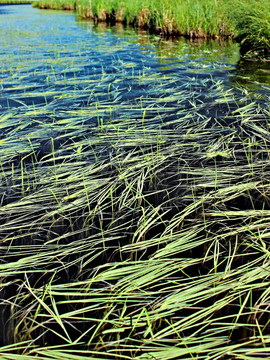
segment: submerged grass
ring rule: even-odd
[[[269,270],[269,236],[270,212],[269,191],[269,107],[263,107],[251,100],[246,92],[236,98],[219,83],[201,83],[197,85],[207,87],[210,103],[202,102],[198,93],[193,92],[188,83],[176,92],[170,85],[164,98],[140,99],[132,106],[129,102],[115,103],[110,99],[119,96],[112,86],[102,102],[89,102],[85,108],[67,110],[65,116],[48,123],[40,123],[41,130],[26,132],[28,124],[50,113],[50,103],[39,110],[28,105],[22,122],[22,114],[9,112],[0,118],[2,137],[1,174],[2,178],[0,218],[1,246],[1,286],[2,336],[1,359],[134,359],[245,359],[268,358],[270,349],[269,326],[270,275]],[[140,82],[155,84],[156,92],[164,92],[163,83],[144,74],[144,79],[133,78],[133,84]],[[216,108],[226,109],[221,117],[208,115]],[[96,125],[87,122],[92,113],[97,119]],[[44,142],[44,133],[55,133]],[[175,101],[179,112],[175,117]],[[123,116],[112,117],[115,111]]]

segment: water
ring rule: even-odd
[[[0,138],[17,135],[17,139],[36,138],[41,139],[49,135],[54,137],[65,129],[65,134],[72,130],[67,130],[68,118],[73,127],[88,123],[95,124],[131,119],[135,122],[143,118],[148,121],[148,126],[156,127],[160,124],[177,120],[180,111],[182,116],[199,108],[204,115],[220,117],[228,110],[213,105],[218,98],[226,96],[228,89],[236,94],[243,87],[260,94],[268,91],[269,76],[270,72],[268,62],[253,72],[255,63],[244,64],[240,62],[238,45],[232,42],[197,42],[191,43],[184,39],[177,41],[166,41],[142,31],[137,31],[121,26],[107,27],[103,24],[94,25],[87,21],[79,21],[74,13],[34,9],[29,5],[2,5],[0,9],[0,107],[0,114],[7,120],[11,115],[13,120],[2,124]]]

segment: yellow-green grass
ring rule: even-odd
[[[5,346],[0,347],[0,357],[5,360],[42,359],[76,360],[95,359],[161,359],[240,359],[267,358],[269,351],[270,254],[269,250],[270,204],[269,108],[255,103],[246,91],[237,99],[219,83],[204,84],[213,99],[212,104],[203,104],[187,85],[176,92],[170,86],[166,97],[156,102],[146,99],[133,106],[113,103],[114,89],[108,86],[107,100],[97,103],[89,102],[85,109],[68,110],[65,117],[46,123],[29,133],[25,133],[30,123],[51,114],[50,105],[38,110],[30,105],[25,114],[6,114],[1,117],[1,129],[6,136],[0,142],[6,149],[1,158],[2,193],[0,213],[1,255],[0,271],[1,279],[2,336]],[[144,74],[138,81],[151,82],[155,91],[164,90],[162,82]],[[169,121],[162,122],[174,102],[178,101],[179,113]],[[210,118],[205,114],[212,108],[227,108],[227,113],[220,117]],[[89,124],[86,119],[96,116],[97,125]],[[124,116],[113,118],[113,113],[120,110]],[[54,134],[43,143],[47,133]],[[66,80],[73,85],[74,79]],[[157,111],[157,116],[148,115]]]

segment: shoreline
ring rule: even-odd
[[[270,21],[267,15],[268,14],[267,7],[260,1],[253,0],[249,1],[236,1],[212,0],[192,1],[186,0],[178,4],[177,0],[169,3],[163,0],[158,1],[152,0],[123,3],[118,0],[111,0],[106,3],[102,0],[93,0],[89,2],[84,0],[41,0],[33,5],[41,9],[66,10],[75,11],[77,15],[84,19],[93,19],[94,23],[103,22],[109,24],[121,23],[136,28],[147,30],[164,38],[176,38],[183,37],[191,39],[233,39],[240,44],[240,52],[242,57],[255,58],[263,60],[269,58],[270,54]]]
[[[197,23],[193,26],[177,21],[172,14],[172,16],[164,14],[160,11],[154,9],[150,10],[148,7],[143,5],[138,12],[134,11],[132,13],[120,5],[117,9],[112,8],[108,9],[102,6],[94,7],[93,2],[86,3],[82,0],[69,1],[69,0],[58,2],[58,0],[54,2],[46,0],[42,0],[37,3],[37,5],[40,9],[63,10],[75,11],[82,19],[91,19],[96,23],[101,22],[113,25],[120,23],[124,25],[129,25],[135,28],[139,28],[161,36],[165,38],[174,38],[183,37],[193,39],[221,39],[219,38],[230,39],[235,38],[236,34],[232,33],[232,29],[227,29],[227,25],[219,18],[216,24],[210,24],[209,18],[204,24],[202,19],[197,19]],[[189,21],[193,14],[189,14]]]

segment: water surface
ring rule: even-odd
[[[148,120],[148,126],[156,127],[167,122],[176,121],[179,116],[187,116],[195,109],[201,109],[202,114],[211,117],[222,117],[229,110],[217,105],[220,97],[228,96],[228,100],[237,108],[230,95],[239,93],[239,88],[245,87],[261,92],[267,91],[264,87],[269,81],[269,71],[268,63],[255,72],[240,61],[238,45],[232,42],[189,42],[185,39],[166,41],[142,31],[125,28],[120,25],[107,28],[104,24],[94,25],[87,21],[79,21],[74,13],[34,9],[29,5],[2,5],[0,9],[0,61],[1,65],[0,78],[0,110],[3,117],[1,132],[1,138],[11,137],[20,139],[20,143],[29,146],[29,139],[41,141],[48,136],[55,138],[61,133],[70,138],[75,128],[115,122],[131,120],[135,123]]]

